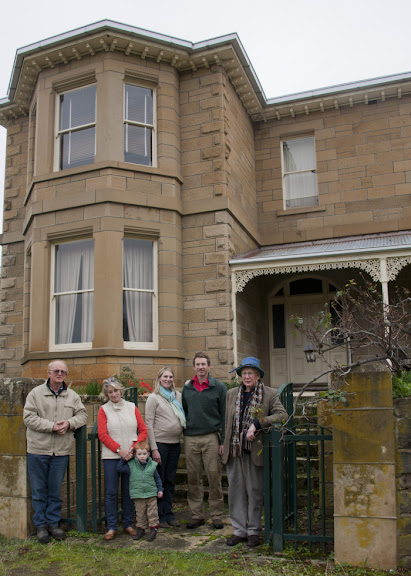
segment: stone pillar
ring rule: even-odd
[[[388,570],[397,568],[395,461],[394,423],[391,374],[381,370],[379,366],[371,367],[366,366],[367,372],[357,371],[348,378],[346,389],[349,394],[347,403],[338,409],[338,414],[333,415],[334,437],[334,496],[335,558],[336,562]]]
[[[0,384],[0,516],[2,520],[0,524],[0,532],[3,536],[24,539],[30,534],[32,526],[31,519],[31,496],[28,478],[26,460],[26,429],[23,423],[22,414],[25,401],[28,393],[35,386],[45,381],[44,380],[24,379],[1,379]]]

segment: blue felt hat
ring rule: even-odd
[[[244,359],[243,359],[240,366],[236,368],[235,368],[231,371],[229,373],[236,371],[239,376],[241,376],[241,372],[244,368],[249,367],[253,368],[259,371],[262,379],[264,376],[264,372],[260,367],[260,362],[257,358],[253,357],[248,357]]]

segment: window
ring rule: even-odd
[[[154,331],[156,324],[156,281],[155,272],[156,268],[155,241],[131,238],[125,238],[123,248],[123,338],[126,347],[146,348],[155,346],[155,336]]]
[[[315,143],[313,136],[302,138],[282,141],[283,192],[284,196],[284,209],[314,206],[318,204],[318,192],[316,168]]]
[[[51,329],[53,349],[73,349],[91,347],[93,338],[94,320],[94,240],[83,240],[75,242],[54,245],[52,265],[52,294]]]
[[[153,166],[154,114],[154,95],[152,89],[127,84],[125,85],[124,128],[124,157],[126,162],[149,166]]]
[[[58,169],[64,169],[94,163],[95,151],[96,111],[96,84],[67,92],[59,95],[59,103],[58,112],[59,112],[57,137],[59,141],[58,154]]]

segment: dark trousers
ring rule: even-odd
[[[167,444],[158,442],[157,447],[161,457],[161,464],[157,469],[161,478],[163,486],[163,497],[158,500],[158,506],[159,522],[166,522],[174,520],[174,515],[172,511],[172,505],[173,501],[175,477],[178,465],[179,455],[180,457],[181,447],[180,443]]]
[[[134,512],[134,504],[129,495],[129,475],[125,474],[121,474],[117,471],[118,459],[103,459],[105,488],[105,499],[106,521],[108,530],[117,530],[117,518],[118,508],[117,503],[118,499],[119,477],[121,477],[122,511],[122,518],[123,528],[128,528],[132,523]]]

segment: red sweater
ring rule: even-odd
[[[109,436],[107,429],[107,417],[105,411],[100,407],[98,414],[97,422],[98,426],[98,436],[101,442],[108,448],[115,453],[120,446],[120,445]],[[137,407],[136,406],[135,413],[137,424],[138,436],[136,441],[133,446],[138,442],[142,441],[147,440],[148,436],[147,428],[141,415]]]

